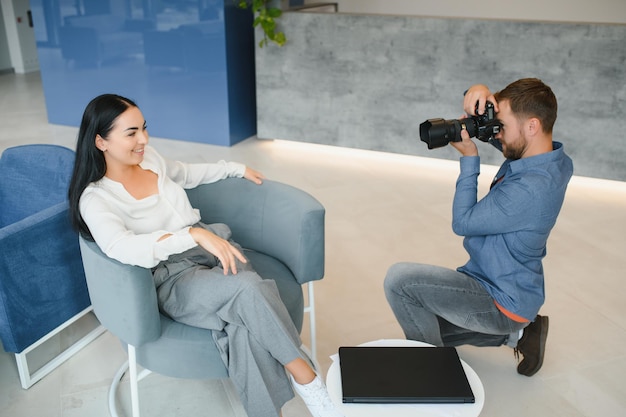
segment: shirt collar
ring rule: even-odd
[[[562,143],[553,141],[553,151],[544,153],[526,158],[522,158],[518,160],[508,160],[509,165],[508,169],[512,172],[523,171],[533,167],[546,164],[562,158],[564,152]]]

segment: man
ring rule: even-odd
[[[479,346],[499,346],[505,344],[515,349],[516,358],[520,353],[524,356],[517,368],[518,373],[532,377],[543,364],[549,322],[548,317],[537,314],[545,299],[542,260],[546,253],[546,242],[563,203],[566,188],[573,171],[572,161],[564,152],[562,144],[552,140],[552,129],[556,119],[557,101],[551,89],[538,79],[520,79],[494,95],[483,85],[474,85],[465,93],[464,110],[470,115],[483,113],[487,100],[493,103],[501,128],[493,143],[507,159],[501,167],[488,194],[477,202],[477,180],[480,168],[478,149],[465,130],[461,132],[462,141],[449,143],[461,153],[460,168],[453,204],[453,231],[464,238],[464,246],[471,259],[457,270],[423,264],[399,263],[390,267],[385,280],[385,292],[389,303],[407,338],[426,342],[438,346],[456,346],[464,344]]]

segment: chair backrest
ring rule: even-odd
[[[42,210],[67,200],[67,192],[72,173],[75,155],[73,150],[60,146],[41,144],[42,145],[24,145],[5,149],[0,158],[0,228],[16,222]]]

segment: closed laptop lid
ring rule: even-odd
[[[475,398],[455,347],[389,347],[385,346],[373,347],[360,346],[358,347],[339,347],[339,353],[342,387],[342,399],[344,403],[475,403]]]

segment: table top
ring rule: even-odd
[[[345,417],[414,417],[418,415],[422,417],[445,417],[449,416],[460,417],[478,417],[484,405],[484,388],[476,372],[465,362],[461,358],[461,362],[475,397],[475,403],[471,404],[343,404],[342,399],[341,374],[338,355],[333,355],[333,361],[326,376],[326,384],[331,398]],[[358,346],[433,346],[422,342],[398,339],[383,339],[362,344]]]

